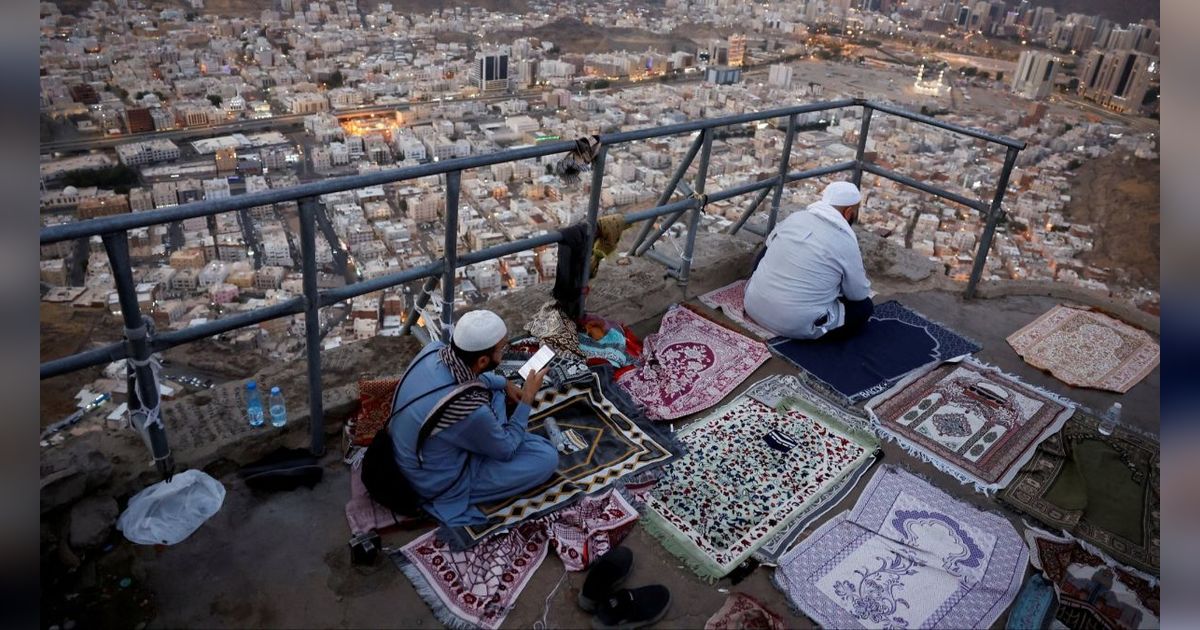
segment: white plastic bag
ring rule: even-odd
[[[172,545],[184,540],[220,509],[226,492],[222,484],[204,472],[193,469],[174,475],[170,483],[160,481],[144,489],[132,498],[117,522],[117,528],[132,542],[140,544],[155,544]]]

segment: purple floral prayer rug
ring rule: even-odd
[[[644,340],[643,365],[619,378],[618,383],[643,407],[648,418],[656,420],[672,420],[707,409],[719,403],[770,357],[766,345],[706,319],[686,308],[674,306],[662,317],[659,331]]]
[[[865,488],[854,509],[840,513],[782,557],[773,579],[794,605],[821,626],[829,628],[989,628],[1013,602],[1021,586],[1029,556],[1024,541],[1006,519],[959,502],[927,482],[897,467],[882,467]]]

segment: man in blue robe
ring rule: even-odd
[[[423,508],[446,526],[461,526],[483,522],[485,518],[475,505],[502,500],[541,485],[555,473],[559,453],[545,437],[526,432],[532,403],[547,370],[530,375],[522,389],[495,373],[507,343],[507,329],[502,319],[492,311],[478,310],[463,314],[454,329],[450,344],[432,342],[417,355],[393,397],[391,431],[397,465],[424,501]]]

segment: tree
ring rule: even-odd
[[[997,71],[996,73],[995,80],[999,82],[1004,80],[1004,76],[1005,76],[1003,71]]]
[[[341,70],[335,70],[328,80],[328,86],[331,88],[339,88],[343,86],[344,82],[344,77],[340,71]]]
[[[972,66],[968,66],[961,71],[966,76],[971,77],[975,76],[978,72],[978,68]]]
[[[985,71],[981,71],[980,73],[979,71],[978,77],[985,81],[990,80],[991,77],[989,72]]]
[[[215,107],[220,107],[224,99],[219,95],[215,94],[211,94],[206,97],[212,104]]]

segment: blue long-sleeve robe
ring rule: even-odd
[[[393,419],[390,428],[398,464],[417,492],[434,502],[423,505],[426,511],[446,525],[459,526],[482,522],[486,519],[474,505],[503,499],[534,487],[548,479],[558,464],[558,452],[546,438],[526,432],[531,408],[523,402],[518,404],[510,418],[506,410],[506,379],[494,373],[481,374],[480,379],[492,392],[491,406],[482,406],[466,418],[427,439],[422,450],[422,460],[418,461],[415,451],[419,429],[433,406],[454,388],[456,381],[436,352],[445,346],[442,342],[432,342],[414,360],[415,364],[393,399],[392,412],[419,397]]]

